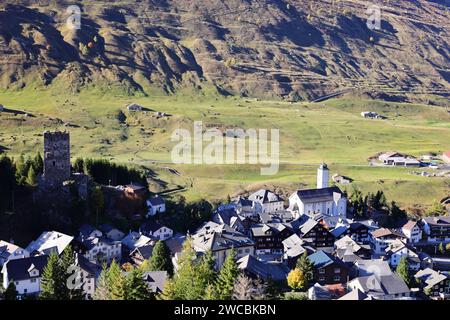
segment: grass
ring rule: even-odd
[[[34,117],[0,113],[0,146],[7,147],[10,154],[33,153],[42,149],[42,131],[67,128],[71,133],[72,157],[104,157],[119,162],[143,165],[155,171],[157,179],[164,180],[166,184],[154,183],[157,191],[178,186],[187,187],[183,194],[189,200],[202,198],[217,199],[245,190],[262,186],[283,188],[288,192],[300,187],[314,187],[316,167],[322,161],[328,162],[332,173],[344,174],[354,179],[356,185],[365,191],[384,190],[389,199],[395,200],[405,207],[415,205],[429,205],[450,193],[448,179],[423,177],[410,174],[411,169],[393,168],[375,168],[367,166],[367,158],[381,151],[395,150],[417,156],[430,152],[440,153],[450,148],[450,115],[445,108],[422,105],[368,100],[333,99],[320,104],[267,101],[234,97],[221,97],[208,88],[198,92],[184,89],[175,95],[156,94],[148,97],[127,97],[113,91],[105,95],[103,90],[92,88],[75,95],[29,89],[12,92],[0,92],[0,103],[11,109],[24,110]],[[259,166],[245,165],[172,165],[170,159],[170,153],[174,143],[169,140],[174,129],[181,128],[192,130],[193,121],[198,121],[224,129],[229,127],[254,128],[276,128],[280,130],[280,156],[281,166],[277,176],[260,176]],[[122,125],[116,120],[117,110],[125,110],[124,106],[132,101],[152,110],[146,114],[125,112],[128,126]],[[375,111],[388,116],[388,120],[368,120],[361,117],[359,112],[368,110]],[[153,110],[171,114],[169,118],[157,119],[153,116]],[[182,175],[178,176],[168,172],[167,166],[177,169]],[[56,118],[77,126],[65,128]]]

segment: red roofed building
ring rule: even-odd
[[[450,150],[448,151],[443,153],[443,157],[442,158],[444,162],[449,163],[450,163]]]

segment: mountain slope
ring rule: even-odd
[[[367,9],[372,3],[367,1],[271,0],[172,0],[118,1],[80,1],[83,14],[80,30],[70,30],[66,23],[68,15],[66,8],[73,3],[58,1],[37,5],[32,1],[11,1],[7,4],[0,4],[0,87],[8,89],[45,85],[55,89],[77,91],[86,86],[95,86],[103,90],[116,89],[127,94],[151,94],[156,91],[172,92],[181,87],[203,88],[212,84],[221,92],[259,97],[286,98],[294,100],[312,100],[331,93],[350,90],[378,97],[393,97],[399,99],[419,100],[431,94],[448,96],[450,89],[450,62],[449,29],[444,22],[450,19],[449,8],[445,1],[399,0],[393,5],[389,0],[377,1],[381,9],[382,27],[380,31],[370,31],[366,25]]]

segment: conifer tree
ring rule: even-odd
[[[144,279],[143,271],[138,268],[134,268],[128,275],[125,282],[124,299],[127,300],[148,300],[153,296],[147,284]]]
[[[406,257],[402,257],[399,262],[396,269],[397,274],[403,279],[408,286],[410,288],[413,283],[410,275],[409,268],[409,264]]]
[[[108,280],[110,292],[110,297],[108,297],[112,300],[124,300],[125,296],[125,281],[126,281],[125,277],[120,268],[118,264],[117,264],[114,259],[110,266],[108,274]]]
[[[300,271],[302,271],[306,281],[306,284],[308,284],[312,281],[313,277],[314,264],[309,260],[307,252],[305,251],[297,261],[296,266]]]
[[[35,170],[33,166],[30,166],[28,172],[27,176],[26,183],[31,186],[35,186],[37,183],[37,178]]]
[[[218,294],[218,298],[222,300],[227,300],[231,299],[233,291],[235,281],[239,273],[239,270],[235,261],[236,251],[233,249],[227,256],[219,274],[216,285],[216,291]]]
[[[97,286],[93,297],[95,301],[96,300],[109,300],[111,299],[110,294],[109,275],[109,271],[105,264],[103,264],[102,271],[97,282]]]
[[[163,292],[163,298],[170,300],[195,300],[202,299],[206,288],[203,287],[198,275],[198,267],[195,261],[196,257],[196,253],[192,246],[192,240],[189,236],[183,244],[183,249],[180,255],[177,271],[173,278],[169,280]]]
[[[17,300],[18,292],[16,289],[16,287],[13,281],[10,281],[7,288],[6,289],[4,293],[4,296],[5,300]]]
[[[171,255],[170,251],[165,242],[161,241],[157,241],[153,249],[152,255],[149,260],[148,267],[149,271],[166,271],[170,277],[173,275],[173,264],[171,259]]]
[[[44,300],[56,300],[60,299],[59,293],[60,294],[58,286],[60,282],[61,278],[61,270],[58,255],[53,251],[49,256],[47,261],[47,265],[44,267],[42,275],[41,284],[41,289],[40,298]]]
[[[44,165],[42,156],[41,156],[40,152],[37,152],[36,156],[33,159],[33,161],[32,166],[34,167],[36,174],[42,174],[43,172]]]

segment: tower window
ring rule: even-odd
[[[56,162],[54,160],[53,162],[53,166],[55,167],[56,166]]]

